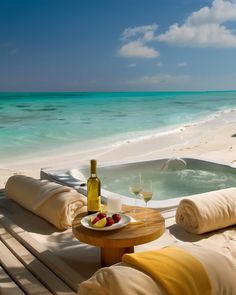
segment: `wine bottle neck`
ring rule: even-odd
[[[97,174],[95,173],[91,173],[91,177],[93,177],[93,178],[97,177]]]
[[[89,165],[91,165],[90,167],[91,177],[94,173],[96,177],[96,168],[97,164],[96,160],[91,160],[91,164]]]

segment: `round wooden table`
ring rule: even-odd
[[[121,261],[123,254],[128,253],[134,253],[134,246],[146,243],[154,240],[160,237],[163,233],[165,229],[165,224],[164,219],[160,213],[155,209],[138,208],[138,212],[134,213],[130,212],[133,208],[130,206],[123,206],[123,212],[126,214],[135,218],[136,222],[132,222],[122,228],[110,231],[96,231],[88,229],[81,225],[80,220],[88,214],[80,214],[76,216],[73,222],[72,229],[74,236],[79,240],[84,243],[96,246],[101,248],[101,266],[109,266]]]

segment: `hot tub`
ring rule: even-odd
[[[119,195],[123,196],[123,203],[128,204],[135,204],[134,195],[129,192],[133,177],[138,177],[142,180],[151,179],[153,184],[153,198],[148,204],[149,207],[157,207],[162,208],[175,207],[183,197],[196,194],[232,187],[236,187],[236,168],[231,166],[220,163],[206,161],[201,159],[191,158],[171,159],[159,159],[150,161],[136,162],[121,164],[111,164],[98,167],[98,174],[102,184],[102,196],[104,201],[108,195]],[[78,178],[86,180],[89,176],[89,166],[84,167],[80,167],[77,172]],[[76,189],[82,193],[86,193],[86,184],[81,182],[77,185]],[[143,206],[145,205],[144,201],[138,199],[138,205]],[[64,174],[70,174],[68,171]]]

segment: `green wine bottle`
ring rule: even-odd
[[[91,160],[90,165],[90,173],[91,173],[89,178],[87,181],[87,206],[88,214],[92,214],[100,211],[101,201],[101,184],[99,179],[97,176],[96,167],[97,169],[97,164],[96,160]]]

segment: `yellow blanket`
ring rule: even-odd
[[[173,295],[206,295],[211,294],[211,285],[206,271],[200,261],[189,253],[182,249],[175,247],[167,247],[163,249],[129,254],[125,254],[122,259],[123,261],[141,269],[149,275],[164,287],[168,294]]]

